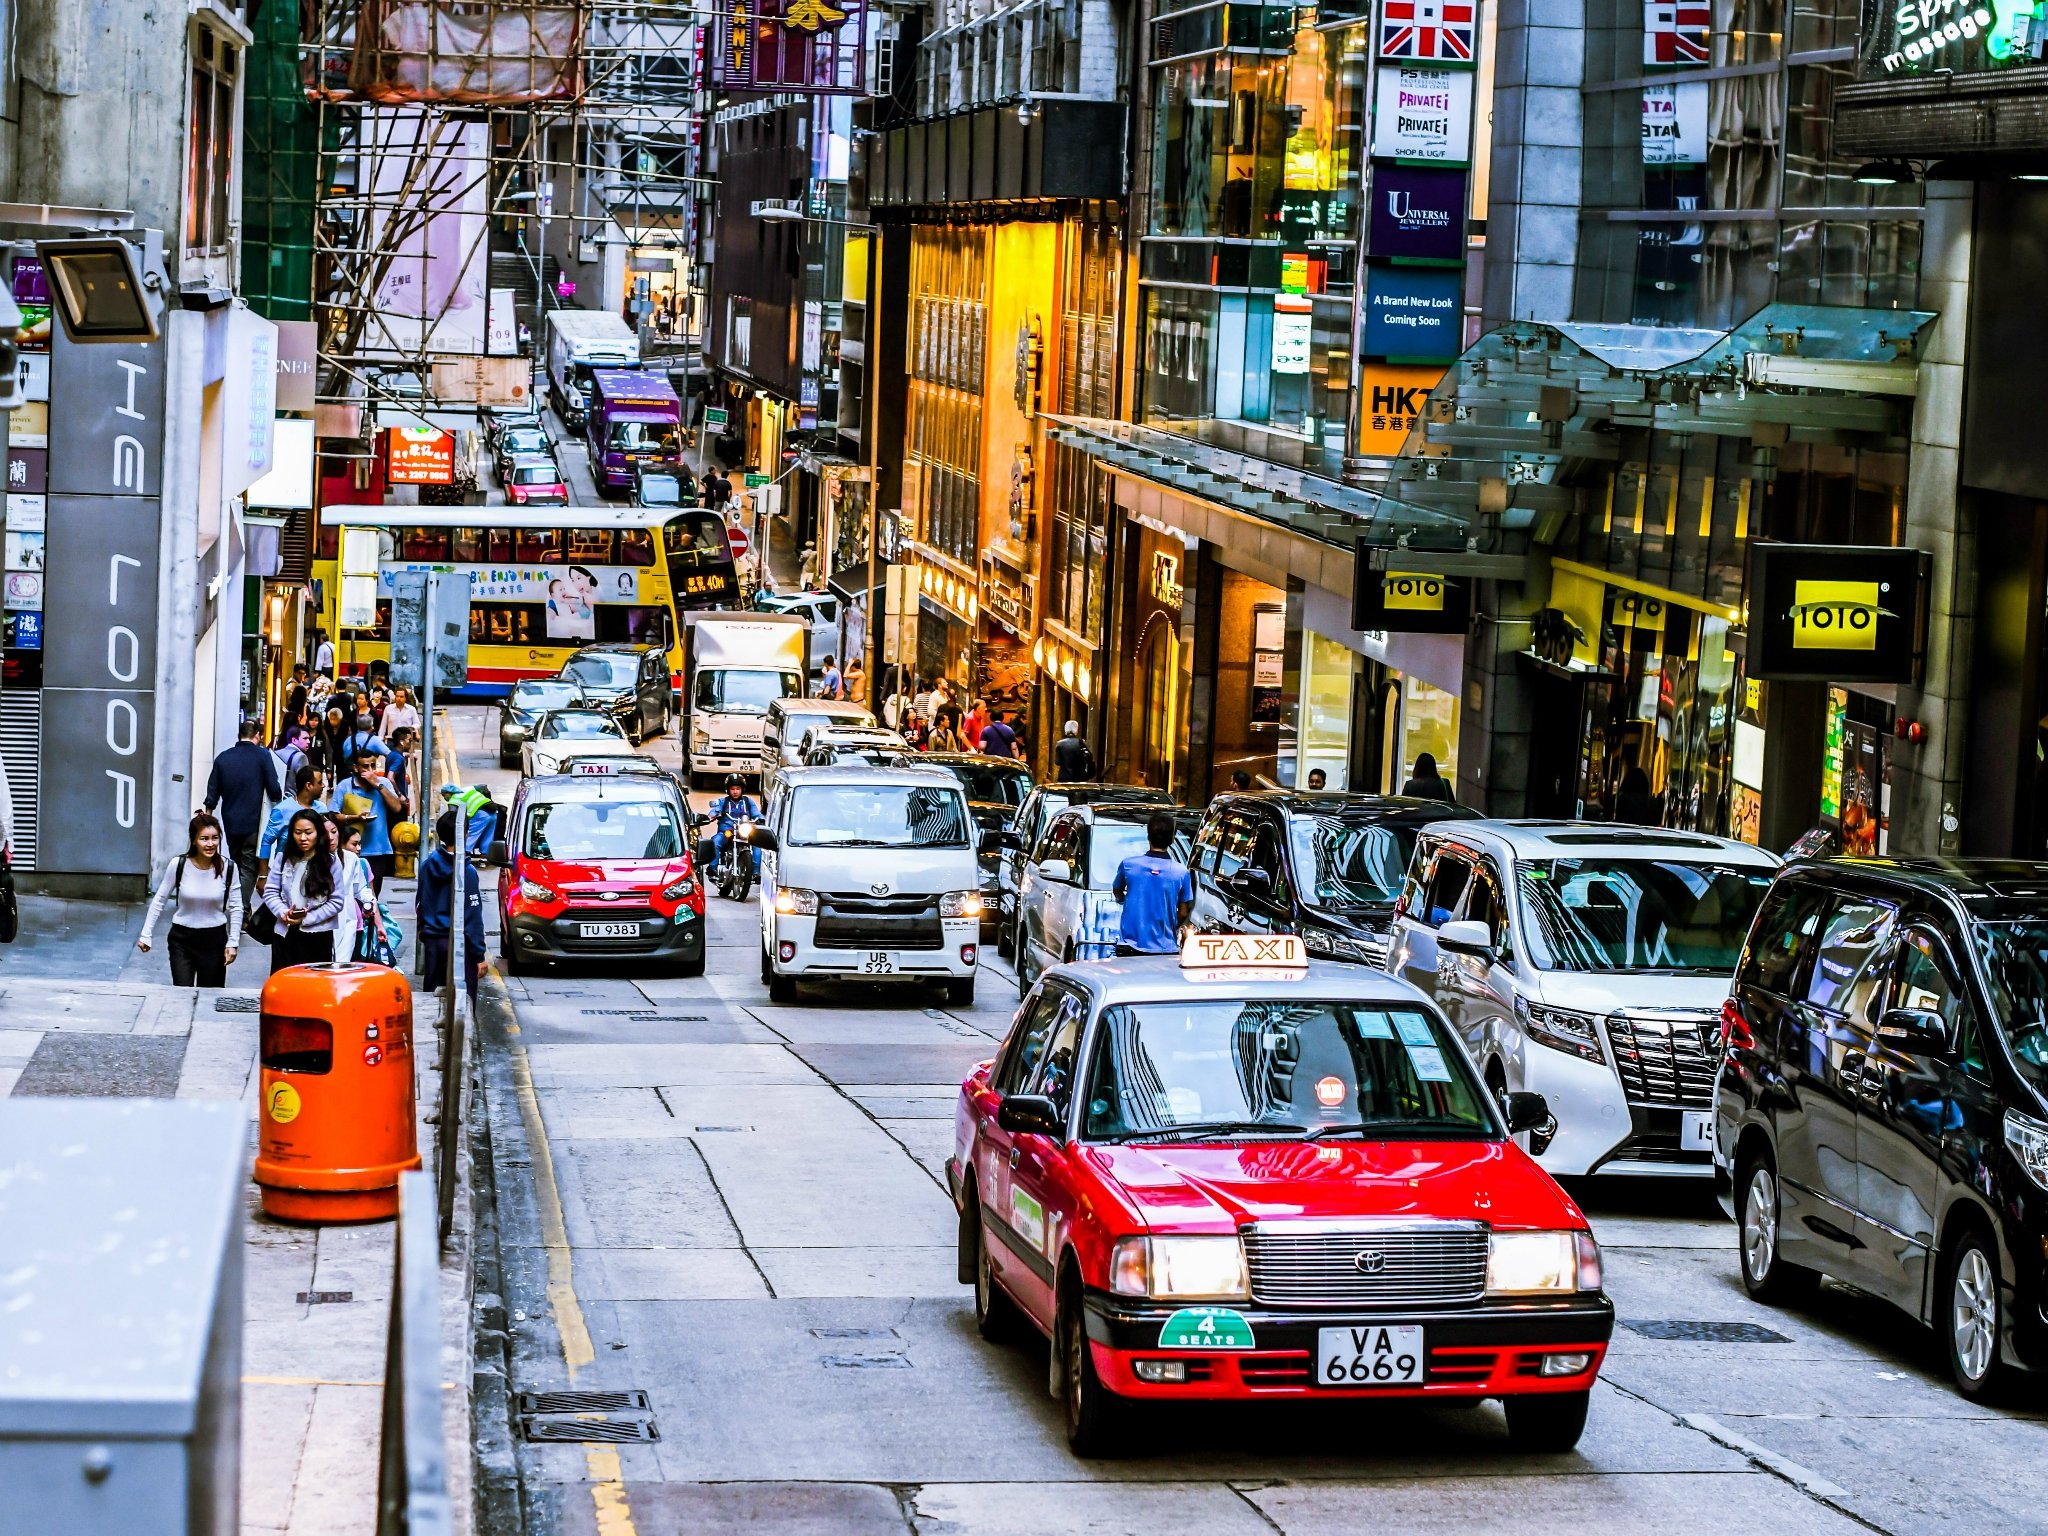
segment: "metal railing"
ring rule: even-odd
[[[448,1487],[444,1422],[439,1250],[435,1226],[434,1192],[424,1171],[409,1171],[399,1175],[399,1211],[396,1226],[396,1254],[383,1386],[377,1536],[452,1536],[454,1522]]]

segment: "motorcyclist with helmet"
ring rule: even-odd
[[[761,820],[760,811],[747,792],[744,779],[736,774],[728,777],[725,795],[718,801],[716,811],[716,828],[712,840],[714,872],[722,868],[728,838],[733,837],[741,825]],[[758,851],[748,847],[746,854],[749,860],[749,876],[758,875]]]

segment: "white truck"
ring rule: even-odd
[[[586,417],[590,376],[594,368],[636,368],[641,359],[638,337],[619,315],[606,311],[559,308],[545,313],[546,353],[551,401],[569,428],[580,431]]]
[[[763,720],[772,702],[803,695],[807,674],[810,627],[799,617],[767,613],[710,611],[683,614],[685,650],[684,739],[690,785],[697,788],[701,776],[758,775],[760,768]]]

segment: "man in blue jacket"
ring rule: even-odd
[[[436,987],[448,978],[451,956],[451,904],[456,868],[461,868],[465,885],[465,911],[464,982],[473,1006],[488,956],[479,880],[475,867],[455,853],[457,813],[452,809],[443,812],[435,824],[436,845],[419,863],[417,873],[417,905],[416,916],[421,974],[429,986]]]

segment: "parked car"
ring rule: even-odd
[[[755,607],[761,611],[790,614],[804,618],[810,627],[812,638],[810,650],[811,666],[814,674],[822,669],[823,658],[828,654],[837,655],[840,649],[839,636],[840,600],[835,594],[825,591],[799,591],[783,593],[760,593],[755,600]]]
[[[1712,1175],[1712,1093],[1720,1010],[1750,925],[1780,863],[1773,854],[1740,842],[1681,831],[1556,821],[1450,820],[1423,827],[1395,913],[1387,969],[1433,998],[1453,1020],[1494,1092],[1531,1091],[1543,1094],[1558,1125],[1530,1146],[1552,1174]]]
[[[510,428],[500,434],[493,447],[495,463],[494,467],[502,484],[513,461],[522,457],[553,456],[554,445],[543,425],[535,424]]]
[[[764,796],[772,790],[779,775],[786,769],[802,765],[804,744],[812,732],[822,727],[873,727],[877,724],[872,711],[855,702],[804,697],[786,697],[771,700],[763,717],[760,751],[761,788]]]
[[[811,767],[848,766],[892,767],[902,762],[910,750],[907,742],[896,732],[880,727],[830,725],[816,728],[807,734],[800,749],[803,763]]]
[[[982,835],[978,856],[983,900],[983,942],[1000,935],[1007,953],[1007,936],[1003,931],[999,898],[1004,847],[987,834],[1009,832],[1033,786],[1031,769],[1022,761],[993,758],[976,753],[909,753],[898,759],[896,766],[924,765],[943,768],[959,779],[967,794],[970,810]]]
[[[667,654],[659,647],[618,642],[581,646],[564,665],[559,676],[579,686],[587,702],[610,713],[621,725],[629,739],[636,741],[667,730],[674,703]]]
[[[1225,794],[1211,802],[1196,842],[1191,868],[1196,890],[1192,923],[1201,932],[1299,933],[1312,956],[1384,967],[1393,909],[1422,827],[1446,819],[1476,819],[1478,812],[1441,802],[1369,795],[1282,792]]]
[[[1027,794],[1014,819],[1010,830],[1002,836],[998,880],[1000,953],[1014,954],[1017,893],[1021,885],[1023,865],[1038,845],[1054,817],[1069,806],[1118,802],[1155,808],[1176,808],[1172,796],[1166,791],[1135,786],[1094,783],[1040,783]]]
[[[1768,894],[1747,941],[1718,1029],[1724,1056],[1715,1091],[1715,1161],[1734,1186],[1742,1280],[1752,1296],[1774,1303],[1811,1296],[1822,1273],[1892,1302],[1935,1331],[1956,1385],[1969,1398],[1993,1397],[2016,1365],[2048,1369],[2048,903],[2048,864],[1863,860],[1790,864]]]
[[[576,683],[556,677],[523,679],[513,684],[500,704],[498,761],[501,768],[518,767],[522,760],[522,747],[542,714],[551,709],[568,708],[582,703],[582,692]]]
[[[1053,819],[1033,861],[1025,863],[1019,895],[1014,954],[1020,997],[1049,965],[1113,957],[1118,941],[1123,907],[1112,891],[1121,862],[1148,849],[1148,823],[1159,807],[1125,802],[1070,807]],[[1174,855],[1185,863],[1192,857],[1194,836],[1203,819],[1199,810],[1175,809]]]
[[[501,482],[510,505],[567,505],[570,498],[565,476],[553,458],[537,455],[516,457],[501,472]]]

